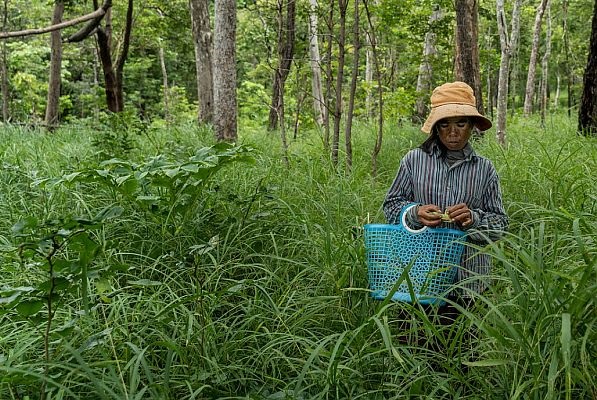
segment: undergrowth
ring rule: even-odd
[[[334,169],[317,132],[304,132],[289,146],[290,166],[286,168],[277,136],[261,132],[240,132],[240,147],[214,148],[210,132],[185,125],[167,130],[149,129],[127,135],[126,154],[95,145],[91,131],[83,127],[66,127],[51,135],[6,128],[1,134],[0,261],[0,398],[179,399],[227,398],[260,399],[518,398],[523,399],[595,398],[596,320],[594,297],[597,265],[596,225],[597,163],[594,140],[576,136],[573,122],[556,116],[542,129],[536,121],[519,121],[509,128],[509,145],[502,149],[489,135],[475,140],[474,149],[493,160],[500,175],[505,204],[512,223],[505,239],[483,250],[493,255],[495,285],[451,326],[442,326],[417,305],[376,301],[369,297],[361,227],[368,222],[383,222],[381,203],[402,155],[425,139],[416,127],[402,126],[387,127],[377,177],[370,176],[375,129],[364,124],[354,127],[354,160],[350,171],[342,164]],[[112,210],[107,218],[99,218],[101,210]]]

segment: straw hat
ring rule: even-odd
[[[489,129],[492,125],[491,121],[479,113],[476,107],[476,100],[472,89],[467,83],[457,81],[452,83],[447,83],[435,88],[431,96],[431,111],[421,130],[427,134],[431,133],[433,127],[435,123],[444,118],[463,116],[472,117],[475,126],[482,131]]]

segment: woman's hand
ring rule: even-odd
[[[440,225],[442,221],[441,216],[442,212],[438,206],[431,204],[426,205],[422,205],[418,206],[417,211],[417,216],[420,223],[426,226],[434,227]]]
[[[460,203],[450,207],[446,211],[452,221],[462,227],[467,227],[473,223],[473,218],[471,210],[468,207],[466,203]]]

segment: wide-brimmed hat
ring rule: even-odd
[[[457,81],[452,83],[447,83],[435,88],[431,96],[431,111],[421,130],[426,133],[430,134],[435,123],[444,118],[464,116],[471,117],[475,126],[480,130],[484,131],[492,127],[492,122],[484,116],[480,114],[476,107],[476,99],[472,88],[467,83]]]

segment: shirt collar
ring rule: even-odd
[[[467,143],[463,149],[464,155],[466,160],[468,161],[473,159],[476,155],[476,153],[468,141]],[[439,146],[438,145],[435,141],[432,145],[432,153],[437,156],[439,156],[440,152]]]

